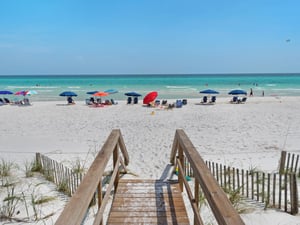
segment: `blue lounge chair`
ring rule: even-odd
[[[210,102],[211,103],[216,103],[216,96],[212,96]]]
[[[132,99],[133,98],[129,97],[127,99],[127,104],[131,104],[132,103]]]
[[[138,97],[134,97],[133,103],[136,104],[138,104]]]
[[[231,99],[230,103],[238,103],[238,96],[233,96],[232,101]]]
[[[202,103],[207,103],[207,96],[204,96],[201,102]]]

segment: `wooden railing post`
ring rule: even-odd
[[[181,146],[179,146],[178,153],[179,160],[182,166],[182,171],[184,174],[185,168],[184,161],[183,148],[182,150]],[[185,179],[185,177],[181,175],[180,171],[178,174],[179,184],[181,192],[183,191],[183,179]]]
[[[102,204],[102,181],[100,181],[97,188],[98,196],[98,208],[99,210]],[[103,221],[102,219],[99,225],[102,225]]]
[[[284,173],[285,169],[286,157],[286,153],[287,155],[286,151],[282,151],[281,154],[280,162],[279,173],[282,174]]]
[[[113,169],[114,171],[115,167],[119,167],[119,165],[117,163],[119,156],[118,148],[118,144],[117,144],[114,149],[113,156]],[[114,180],[114,184],[115,192],[118,186],[119,180],[119,172],[120,174],[119,170],[118,170],[115,181]]]
[[[195,184],[194,182],[195,188],[194,194],[195,202],[198,210],[199,212],[199,184],[197,180],[195,178]],[[194,214],[194,225],[198,225],[196,218],[196,214]]]

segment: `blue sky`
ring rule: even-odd
[[[300,0],[231,0],[221,1],[180,0],[85,0],[80,1],[72,0],[0,0],[0,75],[19,74],[114,74],[191,73],[261,73],[300,72]]]

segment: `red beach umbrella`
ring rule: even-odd
[[[29,92],[24,90],[23,91],[19,91],[14,94],[16,95],[23,95],[24,96]]]
[[[158,95],[159,94],[155,91],[149,93],[144,97],[143,102],[143,104],[149,104],[149,103],[154,101]]]
[[[102,92],[95,92],[97,93],[93,94],[93,96],[100,97],[108,96],[109,94],[110,93]]]

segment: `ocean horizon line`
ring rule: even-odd
[[[264,73],[266,72],[261,72],[249,73],[245,72],[237,73],[239,72],[234,73],[230,73],[224,72],[226,73],[109,73],[97,74],[93,73],[67,74],[0,74],[0,77],[27,77],[25,76],[32,77],[47,76],[52,77],[65,76],[69,77],[70,76],[79,76],[77,77],[84,76],[98,77],[113,76],[133,76],[131,77],[138,76],[163,76],[161,75],[168,76],[184,76],[182,75],[191,76],[226,76],[224,75],[233,76],[259,76],[264,75],[268,76],[287,75],[300,75],[300,72],[276,72],[274,73],[270,72]]]

